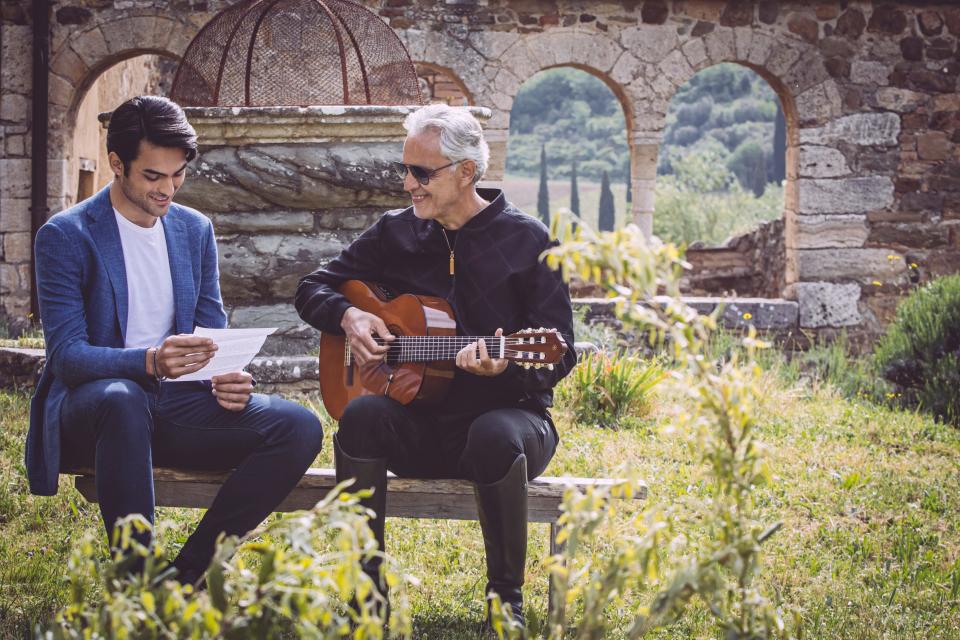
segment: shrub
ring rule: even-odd
[[[216,638],[253,639],[283,637],[336,638],[380,638],[384,635],[379,596],[373,590],[373,583],[360,568],[361,557],[379,553],[357,496],[334,491],[310,510],[292,513],[269,523],[243,541],[232,537],[221,541],[206,575],[208,589],[199,593],[172,580],[172,572],[154,550],[147,549],[131,538],[131,531],[150,527],[141,516],[132,516],[119,523],[113,557],[105,561],[96,535],[89,532],[72,552],[66,568],[71,597],[52,622],[48,632],[38,632],[37,637],[46,639],[155,638]],[[391,588],[391,635],[409,635],[411,627],[405,585],[413,579],[398,572],[392,560],[385,556],[384,575]],[[126,570],[132,557],[143,557],[144,572],[132,575]],[[355,596],[362,604],[356,611],[344,604]]]
[[[875,354],[876,362],[883,376],[894,385],[900,401],[907,406],[918,407],[955,426],[960,426],[960,330],[960,275],[950,275],[936,280],[916,290],[899,304],[894,322],[879,342]]]
[[[650,411],[653,388],[667,376],[662,366],[654,360],[645,360],[637,355],[620,352],[608,353],[601,350],[583,356],[575,369],[561,383],[557,390],[559,402],[570,409],[578,422],[613,428],[629,425],[633,420],[644,417]]]

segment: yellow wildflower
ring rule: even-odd
[[[877,287],[882,286],[882,283],[880,281],[876,280],[874,280],[873,282],[872,280],[872,285]]]
[[[743,317],[744,320],[748,320],[752,319],[752,314],[748,312],[745,312],[742,317]]]

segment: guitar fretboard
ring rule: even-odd
[[[385,359],[388,364],[400,364],[406,362],[426,362],[448,360],[454,360],[459,352],[472,343],[484,340],[489,357],[496,359],[507,358],[509,359],[533,361],[546,359],[543,352],[524,350],[523,346],[547,341],[543,336],[517,337],[477,336],[397,336],[390,344]],[[349,366],[353,363],[350,343],[346,340],[344,365]],[[377,343],[381,345],[388,343],[379,338],[374,338]]]

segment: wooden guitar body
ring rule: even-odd
[[[360,366],[350,356],[345,336],[325,333],[321,334],[319,357],[320,386],[323,403],[328,413],[335,419],[339,419],[348,403],[361,395],[387,395],[404,405],[416,401],[425,403],[442,398],[454,376],[454,362],[443,360],[420,362],[383,361]],[[456,324],[453,311],[445,300],[437,297],[403,294],[393,297],[388,290],[378,285],[352,280],[343,284],[339,290],[355,307],[380,317],[394,336],[456,336]]]

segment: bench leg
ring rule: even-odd
[[[561,544],[557,542],[557,536],[559,528],[556,522],[551,522],[550,527],[549,552],[551,556],[562,553],[565,545]],[[554,601],[556,597],[556,590],[552,574],[549,579],[548,592],[548,617],[554,606]]]

